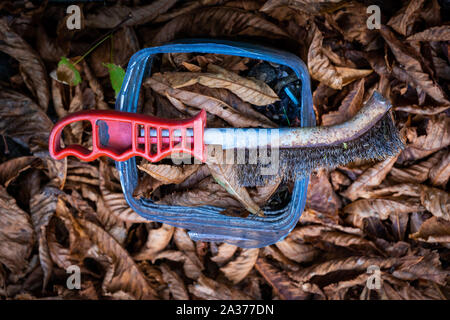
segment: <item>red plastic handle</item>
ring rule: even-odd
[[[49,151],[51,156],[56,159],[61,159],[67,156],[71,155],[85,161],[92,161],[101,156],[106,156],[118,161],[123,161],[135,156],[141,156],[152,162],[157,162],[173,153],[188,153],[205,163],[206,155],[203,137],[206,124],[206,113],[204,109],[194,118],[183,120],[167,120],[145,115],[117,111],[97,110],[79,112],[68,115],[55,124],[50,135],[49,144]],[[93,127],[92,140],[92,151],[78,145],[70,145],[64,148],[61,145],[61,135],[65,126],[78,121],[89,121]],[[187,135],[188,131],[193,133],[192,137]],[[151,132],[156,134],[152,137]]]

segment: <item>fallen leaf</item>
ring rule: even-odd
[[[58,80],[71,86],[76,86],[82,81],[81,76],[79,72],[75,66],[70,60],[65,57],[61,57],[61,59],[58,64],[57,71],[56,69],[57,78]]]
[[[416,183],[421,183],[427,180],[431,169],[440,161],[442,154],[440,151],[426,160],[415,164],[410,166],[406,168],[399,168],[393,167],[390,172],[390,175],[393,181],[400,182],[411,183],[415,182]]]
[[[146,163],[144,164],[138,165],[138,168],[151,176],[156,179],[166,184],[180,184],[199,169],[200,165],[196,164],[179,166],[159,164]]]
[[[411,198],[406,201],[406,199],[394,199],[363,199],[355,201],[348,205],[343,209],[345,213],[352,214],[356,214],[361,217],[365,218],[370,217],[375,217],[379,218],[383,220],[387,219],[390,215],[394,213],[399,214],[404,214],[418,211],[422,211],[425,209],[421,206],[420,202],[413,198]]]
[[[401,261],[396,258],[381,258],[357,256],[339,259],[323,262],[303,269],[296,273],[288,272],[289,277],[300,282],[305,282],[309,281],[314,277],[324,276],[333,272],[349,270],[349,271],[360,272],[365,272],[369,266],[374,265],[378,266],[381,269],[388,269],[400,265]]]
[[[7,19],[0,19],[0,50],[9,55],[18,61],[20,65],[20,70],[28,88],[38,100],[39,104],[41,110],[46,111],[48,107],[50,96],[47,73],[44,65],[38,54],[33,50],[29,44],[24,41],[21,37],[10,28],[6,20]]]
[[[161,252],[154,257],[153,262],[162,259],[166,259],[171,261],[182,262],[183,264],[183,269],[185,274],[188,278],[196,280],[202,277],[202,272],[203,266],[196,264],[196,262],[191,260],[186,254],[181,251],[171,250],[167,250]]]
[[[420,200],[422,204],[425,208],[435,216],[450,221],[450,198],[449,193],[441,190],[437,188],[433,188],[422,185],[421,188]]]
[[[411,34],[413,26],[420,14],[420,10],[421,10],[424,4],[425,0],[413,0],[409,1],[408,5],[403,7],[396,15],[389,20],[388,25],[390,26],[399,33],[405,36],[407,36]]]
[[[326,213],[336,213],[342,205],[340,198],[335,193],[331,184],[329,180],[328,171],[325,169],[320,169],[315,173],[311,174],[308,190],[307,197],[307,207],[312,209]]]
[[[329,126],[337,124],[342,123],[352,118],[359,110],[362,107],[364,94],[364,79],[361,79],[355,87],[349,93],[343,100],[341,105],[337,111],[333,111],[326,114],[322,115],[322,125]]]
[[[51,128],[53,127],[53,123],[43,111],[29,98],[17,92],[11,91],[3,88],[0,92],[0,104],[3,108],[0,108],[0,134],[12,137],[16,139],[29,148],[32,152],[37,151],[48,150],[48,140]]]
[[[218,253],[210,259],[220,265],[223,264],[232,258],[236,251],[237,251],[238,247],[234,245],[226,243],[222,243],[218,248]]]
[[[430,28],[418,33],[412,35],[407,38],[407,41],[450,41],[450,26],[446,25],[442,25],[444,26],[439,26]]]
[[[163,277],[164,281],[167,283],[172,296],[175,300],[189,300],[189,295],[187,290],[182,279],[181,278],[178,274],[170,269],[166,264],[162,264],[160,267]]]
[[[450,118],[443,114],[436,115],[429,118],[426,125],[426,133],[421,135],[417,135],[416,129],[414,129],[410,138],[409,138],[405,148],[401,153],[399,157],[399,162],[402,163],[406,161],[417,160],[425,157],[443,148],[447,147],[450,143]]]
[[[20,157],[9,160],[0,164],[0,184],[6,187],[23,172],[29,169],[37,166],[41,164],[41,160],[33,156],[23,156],[25,157]]]
[[[424,70],[421,63],[422,58],[407,44],[400,41],[388,27],[382,26],[380,30],[381,34],[389,46],[395,57],[400,64],[404,66],[404,70],[399,67],[399,71],[404,71],[408,76],[409,81],[411,81],[413,86],[422,90],[439,103],[444,104],[450,104],[445,95],[441,87],[434,81],[430,77]]]
[[[201,275],[194,284],[188,286],[188,289],[191,294],[192,295],[198,298],[206,300],[248,300],[251,298],[249,296],[239,290],[235,289],[224,284],[209,278],[203,275]]]
[[[176,2],[176,0],[159,0],[147,5],[134,7],[130,7],[118,5],[106,7],[103,7],[99,12],[86,15],[84,22],[86,28],[94,28],[111,29],[123,22],[122,26],[135,26],[147,23],[153,20],[171,8]]]
[[[109,210],[110,214],[114,215],[121,220],[124,221],[136,223],[148,223],[149,221],[139,215],[132,210],[129,206],[124,197],[123,193],[118,193],[112,192],[106,188],[105,173],[106,165],[101,162],[100,165],[100,174],[99,178],[100,182],[100,190],[104,201],[105,207]]]
[[[256,261],[255,267],[256,269],[270,285],[274,290],[277,295],[283,300],[307,300],[310,296],[310,294],[305,292],[293,284],[290,278],[286,274],[286,273],[277,269],[270,264],[267,260],[261,258]]]
[[[244,279],[253,268],[255,264],[258,257],[259,251],[258,247],[255,249],[241,249],[241,251],[237,257],[226,265],[220,269],[225,275],[228,279],[234,283],[238,283]]]
[[[298,263],[308,262],[312,261],[318,256],[319,252],[314,246],[310,244],[304,243],[298,239],[291,233],[287,238],[281,241],[276,243],[275,246],[282,252],[284,256]]]
[[[184,90],[171,88],[169,85],[165,84],[165,80],[161,74],[154,74],[143,83],[150,87],[155,91],[161,94],[167,93],[171,96],[181,101],[186,104],[197,108],[206,110],[206,111],[219,117],[236,127],[256,127],[260,126],[260,122],[247,117],[222,101],[215,98]]]
[[[449,109],[450,105],[446,105],[435,107],[428,107],[413,105],[410,106],[396,106],[395,105],[394,110],[399,111],[408,112],[408,113],[424,115],[435,115],[443,112]]]
[[[289,38],[286,32],[276,25],[253,13],[247,12],[241,9],[226,7],[214,7],[212,8],[203,8],[180,15],[165,24],[157,34],[152,38],[152,45],[159,45],[170,41],[183,35],[197,36],[208,35],[211,37],[224,37],[243,36],[262,37],[268,39],[285,39]]]
[[[335,67],[330,61],[328,57],[326,57],[322,51],[323,43],[323,36],[320,30],[316,27],[314,32],[314,36],[308,52],[308,67],[312,78],[313,78],[321,82],[334,89],[340,90],[347,85],[354,81],[364,77],[372,73],[372,70],[362,70],[344,67]]]
[[[166,224],[162,224],[161,228],[154,229],[150,229],[148,232],[147,240],[144,247],[133,257],[136,260],[151,260],[155,258],[155,256],[165,248],[166,248],[172,238],[174,231],[174,227]]]
[[[162,76],[167,80],[171,87],[177,89],[197,84],[213,88],[221,88],[228,89],[244,101],[248,102],[254,105],[261,106],[267,105],[279,100],[278,96],[276,94],[268,85],[261,81],[254,79],[246,78],[242,77],[235,73],[212,64],[208,64],[208,73],[190,73],[176,72],[164,73]]]
[[[85,220],[77,220],[81,225],[93,242],[97,244],[101,251],[102,251],[110,257],[113,268],[110,275],[106,275],[103,285],[107,290],[109,292],[113,293],[119,291],[127,292],[137,299],[154,299],[157,295],[155,291],[147,282],[144,276],[135,263],[124,249],[106,232],[104,230],[93,223]]]
[[[32,250],[34,239],[34,235],[29,216],[23,210],[19,208],[14,198],[9,195],[4,187],[0,186],[0,213],[2,218],[0,220],[0,262],[6,266],[11,271],[14,276],[19,278],[24,275],[25,270],[28,266],[28,258]]]
[[[60,191],[54,188],[46,187],[41,190],[41,192],[33,196],[30,200],[31,221],[36,235],[38,239],[39,247],[39,260],[44,274],[43,285],[43,289],[45,289],[53,271],[53,262],[51,258],[47,241],[47,227],[51,219],[54,215],[56,211],[56,207]]]
[[[422,241],[433,243],[450,243],[450,222],[448,221],[434,216],[434,217],[428,219],[421,225],[419,230],[415,233],[410,234],[410,238],[417,240]]]
[[[429,171],[429,177],[432,184],[432,185],[437,186],[445,187],[445,186],[448,182],[450,175],[450,152],[448,149],[447,151],[442,153],[442,156],[438,163]]]

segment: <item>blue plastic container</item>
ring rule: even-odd
[[[133,197],[133,192],[138,183],[138,173],[135,157],[126,161],[116,162],[125,199],[133,210],[146,219],[164,223],[189,230],[190,237],[194,240],[226,242],[245,248],[257,248],[273,244],[285,238],[297,223],[305,206],[308,182],[308,178],[296,180],[290,202],[284,209],[273,211],[265,211],[265,217],[254,216],[243,218],[226,216],[221,214],[222,208],[211,206],[188,207],[161,205],[155,204],[149,199],[137,199]],[[163,53],[172,53],[189,52],[222,54],[246,57],[263,60],[290,67],[302,82],[301,102],[298,109],[301,126],[315,126],[315,118],[312,105],[312,98],[309,75],[305,64],[296,56],[290,53],[258,45],[236,42],[212,40],[193,40],[189,39],[170,43],[162,46],[143,49],[134,54],[129,62],[124,81],[115,106],[116,110],[130,112],[137,112],[139,93],[143,79],[151,73],[152,60],[155,55]]]

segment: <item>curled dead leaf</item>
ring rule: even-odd
[[[338,67],[334,66],[326,55],[322,52],[323,42],[323,36],[320,30],[315,26],[313,39],[308,52],[308,66],[311,76],[315,79],[334,89],[340,90],[345,86],[351,83],[372,73],[372,70],[362,70],[344,67]]]
[[[34,234],[29,217],[23,210],[19,208],[14,198],[13,198],[7,193],[6,189],[0,186],[0,214],[2,218],[0,220],[0,262],[6,266],[13,274],[14,276],[21,277],[28,266],[28,258],[32,249],[34,238]]]
[[[238,256],[237,256],[235,260],[231,261],[226,265],[220,269],[225,275],[228,279],[234,283],[237,283],[243,280],[253,268],[255,264],[258,257],[259,251],[258,247],[255,249],[242,249]]]
[[[33,50],[29,44],[24,41],[21,37],[10,28],[6,20],[7,19],[0,19],[0,50],[11,56],[19,62],[22,75],[28,88],[38,100],[39,104],[41,110],[46,111],[49,103],[50,96],[47,73],[44,65],[39,55]]]
[[[177,184],[181,183],[191,175],[199,169],[200,165],[196,164],[179,166],[160,164],[145,163],[145,164],[138,165],[138,168],[156,179],[166,184]]]

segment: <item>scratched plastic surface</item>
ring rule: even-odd
[[[221,214],[222,208],[211,206],[189,207],[161,205],[155,204],[149,199],[137,199],[132,196],[133,192],[138,183],[138,173],[135,157],[123,162],[116,162],[116,166],[119,171],[121,183],[126,200],[132,209],[146,219],[164,223],[189,230],[190,237],[194,240],[226,242],[245,248],[257,248],[273,244],[285,238],[297,223],[304,209],[308,183],[308,179],[298,179],[295,183],[290,203],[282,210],[265,211],[265,217],[251,216],[244,218],[226,216]],[[143,79],[151,73],[152,59],[154,55],[162,53],[191,52],[224,54],[259,59],[290,67],[302,81],[301,103],[298,110],[302,126],[315,126],[315,119],[312,104],[312,98],[309,75],[305,64],[296,56],[290,53],[257,45],[237,42],[210,40],[194,40],[190,39],[170,43],[162,46],[147,48],[139,51],[130,59],[122,87],[116,101],[116,110],[131,112],[137,112],[139,93]]]

